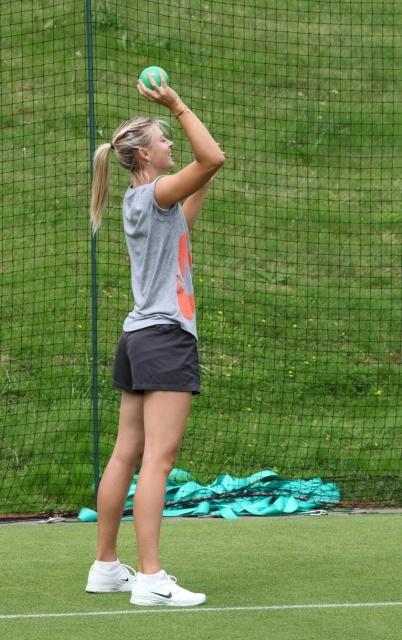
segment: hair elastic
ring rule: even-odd
[[[110,148],[111,150],[115,148],[113,144],[114,143],[110,143]]]
[[[175,117],[177,119],[184,113],[186,113],[190,111],[191,110],[187,107],[186,107],[182,109],[183,110],[179,112]]]

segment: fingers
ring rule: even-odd
[[[153,89],[148,89],[145,85],[141,79],[140,78],[137,82],[137,88],[141,96],[142,96],[150,100],[155,102],[155,94]],[[148,76],[149,79],[152,76]]]
[[[161,80],[161,86],[165,86],[164,87],[168,86],[164,75],[160,70],[158,73],[158,74]]]
[[[151,89],[147,87],[141,79],[138,80],[137,85],[138,90],[142,96],[146,97],[152,101],[158,101],[158,97],[164,97],[168,85],[162,72],[159,72],[159,76],[162,84],[158,85],[158,84],[152,75],[148,74],[147,77],[149,82],[152,87]]]
[[[160,87],[151,75],[147,76],[152,89],[148,88],[141,79],[138,79],[137,84],[137,88],[141,96],[152,102],[157,103],[170,109],[173,110],[177,107],[180,102],[180,99],[178,95],[167,83],[167,82],[160,72],[161,83]]]

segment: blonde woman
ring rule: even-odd
[[[192,147],[195,160],[176,173],[165,175],[174,168],[173,143],[165,135],[166,126],[163,121],[140,117],[125,122],[116,130],[111,143],[101,145],[95,152],[91,213],[93,232],[99,228],[108,191],[109,177],[109,156],[112,149],[118,163],[130,173],[132,183],[125,193],[122,209],[125,235],[131,263],[132,284],[135,306],[124,322],[122,335],[117,347],[113,371],[113,385],[122,390],[118,435],[112,456],[103,474],[98,493],[98,555],[89,572],[86,592],[132,591],[130,603],[137,605],[193,606],[204,603],[207,596],[179,587],[175,578],[164,571],[159,559],[159,540],[167,477],[173,467],[186,426],[193,394],[199,393],[199,369],[189,233],[196,222],[213,176],[224,163],[226,157],[206,128],[161,76],[161,87],[149,76],[153,89],[148,89],[140,79],[136,87],[143,98],[167,107],[180,124]],[[141,464],[134,500],[134,521],[138,553],[138,572],[120,563],[117,554],[117,536],[126,498],[134,473]]]

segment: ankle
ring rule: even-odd
[[[137,574],[138,578],[144,583],[150,585],[158,582],[166,576],[165,571],[161,570],[160,571],[150,574],[146,574],[139,571]]]
[[[109,565],[119,563],[119,558],[118,560],[117,556],[112,554],[113,555],[107,556],[109,555],[98,555],[96,558],[95,562],[99,563],[100,564]]]
[[[162,570],[160,565],[159,563],[157,564],[152,564],[148,565],[144,564],[139,564],[138,571],[139,574],[144,575],[148,575],[150,576],[159,574]]]

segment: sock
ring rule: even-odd
[[[117,558],[117,560],[113,562],[105,562],[96,560],[94,564],[100,569],[104,571],[109,571],[111,572],[118,568],[119,564],[120,566],[120,562]]]
[[[165,575],[165,572],[166,571],[162,570],[154,574],[147,574],[139,573],[137,574],[141,581],[146,584],[150,585],[155,583],[162,579]]]

